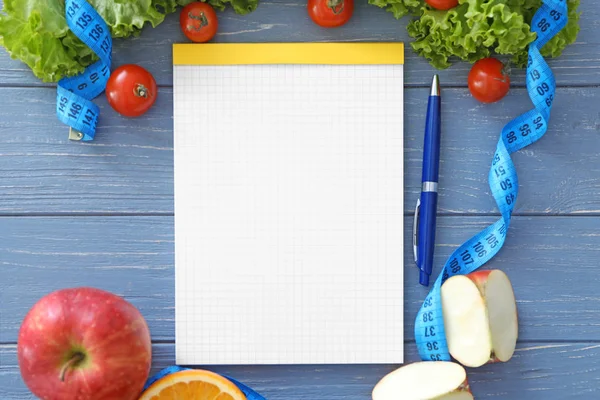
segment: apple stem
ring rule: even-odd
[[[85,356],[83,353],[79,352],[75,352],[71,357],[63,366],[61,369],[59,377],[62,383],[63,382],[64,382],[67,370],[75,366],[84,360]]]

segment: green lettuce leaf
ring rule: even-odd
[[[370,3],[380,7],[386,7],[398,18],[410,13],[414,17],[407,27],[408,35],[414,39],[410,44],[416,53],[424,57],[435,67],[439,69],[449,68],[454,60],[473,62],[481,58],[494,54],[510,56],[513,65],[523,68],[526,64],[529,44],[535,40],[536,36],[532,31],[530,24],[533,17],[543,0],[459,0],[459,6],[447,11],[434,10],[422,1],[404,0],[369,0]],[[575,42],[579,29],[579,14],[577,10],[581,0],[568,0],[569,21],[566,27],[542,48],[542,55],[549,57],[558,57],[566,46]]]
[[[209,3],[216,9],[223,11],[228,4],[233,8],[235,12],[241,15],[247,14],[255,10],[258,4],[258,0],[209,0]],[[178,4],[182,5],[186,5],[192,2],[198,0],[177,0]],[[205,2],[207,0],[200,0]]]
[[[368,3],[385,9],[393,14],[395,18],[399,19],[409,14],[414,14],[421,8],[422,4],[422,0],[369,0]]]
[[[526,48],[529,43],[535,39],[535,34],[530,31],[530,27],[526,22],[522,13],[515,12],[507,5],[500,1],[469,0],[464,2],[452,10],[444,11],[425,9],[420,18],[413,21],[407,27],[410,36],[416,40],[410,44],[416,52],[429,60],[434,67],[441,68],[446,68],[450,66],[449,58],[453,56],[472,62],[490,55],[492,49],[501,54],[516,54]]]
[[[11,57],[19,60],[29,66],[35,76],[45,82],[56,82],[62,78],[80,73],[99,58],[78,38],[69,30],[65,17],[65,0],[4,0],[3,12],[0,16],[0,45],[4,46]],[[176,11],[177,7],[191,2],[191,0],[88,0],[109,26],[113,38],[124,38],[138,35],[145,26],[155,27],[164,21],[165,16]],[[217,9],[222,10],[229,4],[238,14],[246,14],[256,9],[259,0],[206,0]]]

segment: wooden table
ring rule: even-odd
[[[139,38],[115,41],[113,64],[138,63],[152,72],[161,86],[156,106],[141,119],[127,119],[114,114],[101,95],[97,101],[102,111],[96,141],[85,143],[67,141],[68,128],[56,119],[55,86],[39,82],[25,65],[13,60],[2,50],[0,57],[0,245],[0,400],[33,399],[20,378],[16,355],[17,330],[26,312],[42,295],[59,288],[90,285],[120,294],[139,308],[150,325],[154,346],[153,373],[174,362],[173,172],[171,44],[185,41],[174,14],[156,29],[147,28]],[[549,130],[540,141],[513,155],[521,186],[513,220],[504,249],[484,268],[501,268],[513,279],[520,315],[520,337],[516,354],[509,363],[468,370],[476,398],[523,399],[600,399],[600,159],[600,68],[599,3],[585,0],[582,5],[581,31],[578,42],[550,63],[559,84]],[[461,62],[440,73],[443,86],[443,140],[440,185],[440,219],[436,255],[438,269],[455,248],[500,216],[488,187],[488,171],[501,129],[510,120],[531,107],[521,70],[513,71],[513,87],[509,96],[497,104],[485,106],[474,101],[465,86],[469,65]],[[405,29],[408,18],[397,22],[389,13],[360,1],[351,24],[335,30],[321,30],[308,19],[303,0],[262,0],[257,11],[241,18],[230,11],[220,14],[219,42],[386,40],[410,41]],[[396,365],[315,366],[215,367],[253,387],[269,399],[369,399],[373,385]],[[419,191],[424,114],[433,68],[406,46],[406,191],[406,361],[418,360],[413,333],[414,317],[428,291],[419,286],[410,243],[413,209]]]

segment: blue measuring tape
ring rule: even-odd
[[[112,38],[108,27],[103,19],[86,0],[65,0],[65,14],[67,23],[72,32],[98,55],[100,60],[86,68],[84,72],[75,76],[64,78],[59,81],[57,87],[57,115],[59,120],[71,127],[69,138],[73,140],[89,141],[94,139],[99,113],[99,107],[91,101],[105,89],[110,73],[112,50]]]
[[[556,87],[554,75],[540,53],[540,49],[567,24],[567,6],[565,0],[543,0],[543,4],[536,12],[532,21],[532,27],[537,36],[536,40],[529,45],[526,83],[529,95],[535,107],[513,120],[504,127],[491,165],[488,178],[491,191],[501,212],[502,216],[499,220],[474,236],[454,251],[447,261],[417,315],[415,323],[415,334],[416,342],[421,359],[428,361],[451,361],[445,333],[440,290],[443,283],[451,276],[470,273],[483,265],[498,253],[505,241],[518,191],[518,179],[510,154],[530,145],[542,137],[547,130]]]
[[[160,371],[156,374],[151,377],[147,380],[143,389],[142,393],[146,391],[153,383],[162,378],[173,373],[185,370],[190,370],[191,368],[182,367],[178,366],[169,366]],[[247,400],[265,400],[267,399],[246,385],[230,377],[223,375],[223,376],[237,386],[242,392],[246,396]]]

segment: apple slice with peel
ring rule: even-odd
[[[444,282],[441,289],[441,295],[446,337],[450,354],[457,361],[466,367],[478,367],[488,363],[505,362],[511,358],[515,349],[518,336],[518,315],[514,293],[510,280],[505,273],[499,270],[482,270],[466,275],[458,275],[451,277]]]
[[[444,361],[423,361],[406,365],[393,371],[385,376],[377,383],[372,392],[372,400],[473,400],[474,398],[471,393],[465,369],[457,363]]]

